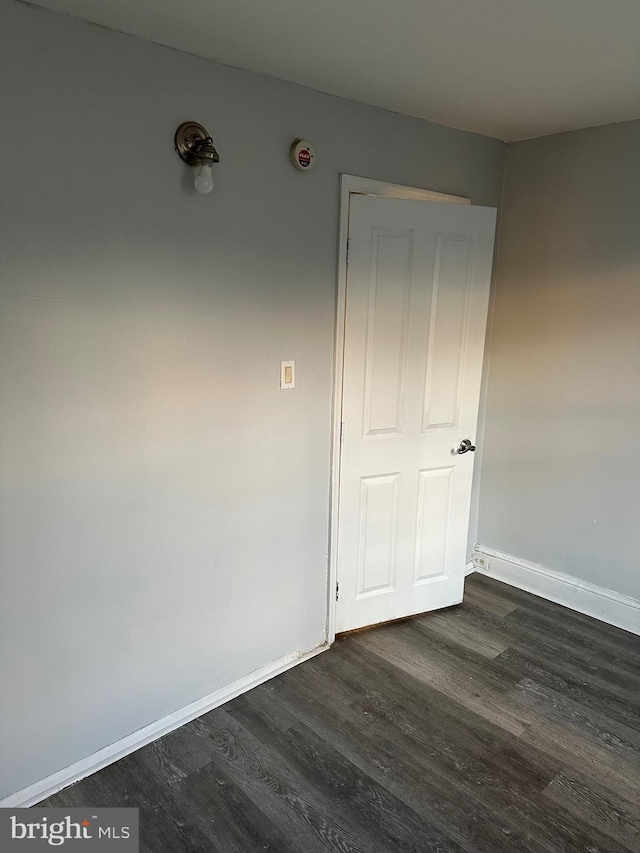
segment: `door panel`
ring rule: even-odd
[[[409,317],[413,240],[413,233],[376,232],[371,243],[375,253],[373,257],[367,308],[367,329],[364,424],[364,435],[401,434],[402,408],[406,375],[406,354],[407,325]]]
[[[338,576],[337,631],[342,631],[454,604],[462,599],[473,460],[473,453],[455,453],[463,438],[475,438],[495,222],[495,209],[448,204],[351,195],[342,411],[343,430],[338,521]]]
[[[398,474],[361,478],[358,560],[359,580],[357,593],[358,597],[382,590],[393,590],[395,578],[396,539],[398,506]]]
[[[451,466],[445,468],[421,470],[419,475],[414,584],[440,575],[444,575],[446,571],[447,548],[454,482],[455,468]]]
[[[427,361],[424,420],[423,430],[446,427],[457,428],[462,382],[463,357],[469,328],[470,291],[474,246],[468,235],[450,235],[438,233],[436,239],[435,267],[430,318],[431,323]]]

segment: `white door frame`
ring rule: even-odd
[[[342,397],[343,391],[343,366],[345,335],[345,315],[347,280],[347,252],[349,232],[350,196],[356,194],[414,200],[463,204],[470,204],[471,200],[467,198],[350,175],[342,174],[340,178],[340,204],[336,310],[334,356],[334,380],[333,387],[330,492],[328,585],[328,610],[326,640],[328,644],[334,643],[335,637],[338,532],[337,528],[340,484]]]

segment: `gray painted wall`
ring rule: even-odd
[[[10,794],[293,650],[307,650],[323,642],[325,626],[331,393],[339,172],[344,172],[469,196],[475,204],[498,204],[505,147],[499,142],[400,116],[222,66],[6,0],[0,0],[0,132],[4,163],[0,175],[1,304],[0,319],[0,554],[3,570],[0,604],[4,661],[0,797]],[[173,152],[173,130],[188,117],[201,121],[211,130],[222,158],[213,195],[201,198],[192,190],[192,175]],[[288,146],[295,136],[309,136],[318,151],[316,170],[298,174],[288,163]],[[297,388],[278,391],[279,361],[291,358],[297,361]]]
[[[640,121],[557,135],[511,145],[508,150],[493,319],[480,502],[479,540],[482,544],[640,599],[638,556],[640,552],[640,447]]]

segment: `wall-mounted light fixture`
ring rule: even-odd
[[[199,168],[193,181],[197,193],[208,194],[213,190],[212,163],[219,163],[219,156],[213,144],[213,140],[204,127],[196,122],[190,121],[180,125],[176,131],[174,139],[176,149],[182,160],[190,166]]]

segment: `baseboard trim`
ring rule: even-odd
[[[470,563],[469,561],[465,566],[465,577],[473,573],[476,569],[476,568],[471,560]]]
[[[640,636],[640,601],[613,591],[482,545],[477,544],[474,553],[475,571],[511,585]]]
[[[172,731],[306,660],[328,649],[329,644],[323,644],[307,652],[295,652],[285,656],[186,706],[98,751],[91,755],[0,801],[0,808],[18,808],[31,806],[109,765]]]

